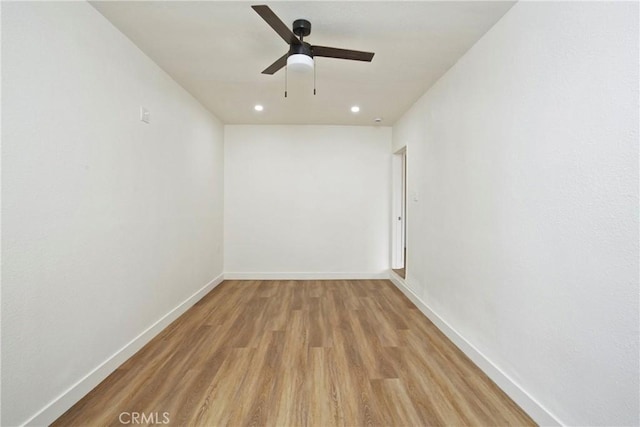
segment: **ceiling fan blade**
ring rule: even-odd
[[[368,52],[344,49],[330,47],[320,46],[311,46],[313,56],[334,58],[351,60],[364,61],[371,62],[375,53]]]
[[[286,53],[263,71],[262,70],[262,74],[267,74],[271,75],[273,74],[285,66],[286,66],[287,62],[288,53]]]
[[[291,31],[287,25],[283,23],[281,19],[266,5],[253,5],[252,7],[289,45],[293,44],[297,45],[301,43],[297,36]]]

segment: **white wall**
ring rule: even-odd
[[[34,421],[40,424],[50,422],[153,333],[147,334],[118,354],[125,345],[223,272],[223,126],[86,2],[3,2],[2,7],[2,197],[3,236],[2,245],[2,425],[20,425],[46,406],[45,412]],[[149,107],[153,119],[150,125],[139,122],[139,105]],[[107,364],[71,390],[67,390],[106,360]]]
[[[638,280],[638,3],[592,2],[519,2],[414,105],[393,128],[393,149],[408,145],[408,193],[417,193],[419,200],[408,205],[408,287],[441,318],[559,420],[570,425],[639,425]]]
[[[385,274],[389,266],[389,206],[391,129],[387,127],[310,126],[256,126],[226,125],[225,130],[225,277],[252,278],[292,278],[321,277],[325,278],[374,277]]]

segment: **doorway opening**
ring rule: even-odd
[[[392,270],[402,278],[406,278],[406,213],[407,187],[406,183],[407,157],[407,151],[405,147],[393,154],[392,159],[392,218],[393,222],[392,227]]]

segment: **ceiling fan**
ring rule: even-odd
[[[286,43],[290,45],[289,51],[264,70],[261,73],[272,75],[282,68],[286,66],[293,69],[314,69],[314,57],[323,57],[362,61],[371,62],[375,53],[329,47],[312,45],[304,41],[304,37],[308,36],[311,31],[311,24],[308,20],[302,19],[294,20],[291,31],[283,22],[267,5],[255,5],[251,7],[283,38]]]

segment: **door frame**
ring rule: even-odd
[[[400,269],[405,268],[406,264],[405,256],[407,212],[406,206],[407,184],[406,180],[407,162],[407,148],[406,146],[392,154],[392,224],[391,229],[392,233],[391,258],[391,265],[392,269]]]

